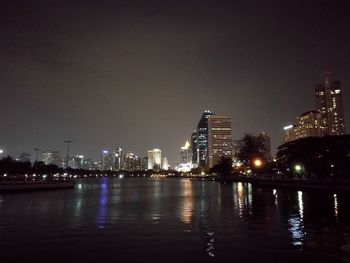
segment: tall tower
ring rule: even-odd
[[[209,163],[209,167],[212,167],[219,162],[221,157],[232,158],[232,138],[231,117],[227,116],[211,115],[208,120],[208,141]]]
[[[315,88],[316,104],[317,109],[321,116],[321,129],[325,135],[341,135],[345,134],[345,129],[343,109],[342,94],[340,81],[332,81],[330,72],[326,71],[323,74],[323,78],[322,83],[317,84]]]
[[[210,111],[206,110],[202,115],[202,116],[197,126],[197,163],[199,167],[203,167],[208,165],[209,163],[208,141],[208,120],[210,116],[214,115],[214,113]]]

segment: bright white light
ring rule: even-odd
[[[300,172],[302,170],[302,166],[298,164],[297,165],[296,164],[294,168],[296,172]]]
[[[284,127],[284,130],[286,130],[290,129],[294,127],[293,125],[288,125]]]
[[[0,149],[0,154],[3,154],[4,152],[4,150]]]

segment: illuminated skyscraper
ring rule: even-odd
[[[122,168],[123,161],[122,148],[117,148],[114,153],[114,169],[117,171],[121,170]]]
[[[320,114],[321,120],[321,128],[325,135],[341,135],[345,134],[345,128],[343,110],[342,94],[340,81],[332,81],[330,72],[325,71],[323,75],[323,82],[316,85],[315,91],[316,99],[316,104],[317,110]]]
[[[180,163],[184,164],[185,163],[192,163],[192,150],[188,141],[187,141],[183,147],[181,147],[180,154]]]
[[[208,120],[210,116],[214,115],[214,113],[210,111],[206,110],[202,115],[202,116],[197,126],[197,141],[196,145],[197,153],[197,159],[196,163],[197,163],[199,167],[204,167],[208,165],[209,164],[209,160],[208,139]]]
[[[151,170],[155,170],[157,171],[161,169],[162,168],[161,161],[162,163],[161,150],[159,149],[148,150],[148,169]]]
[[[209,167],[212,167],[219,162],[221,157],[232,158],[232,130],[231,117],[227,116],[211,115],[208,119],[208,147]]]

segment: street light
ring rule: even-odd
[[[261,167],[263,163],[262,162],[260,159],[255,159],[253,162],[254,166],[258,168]]]
[[[65,143],[67,143],[67,149],[66,164],[66,168],[68,168],[69,154],[69,146],[72,141],[68,140],[64,140]]]

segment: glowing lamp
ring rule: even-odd
[[[253,162],[254,166],[257,167],[261,167],[262,165],[262,161],[259,159],[255,159]]]

